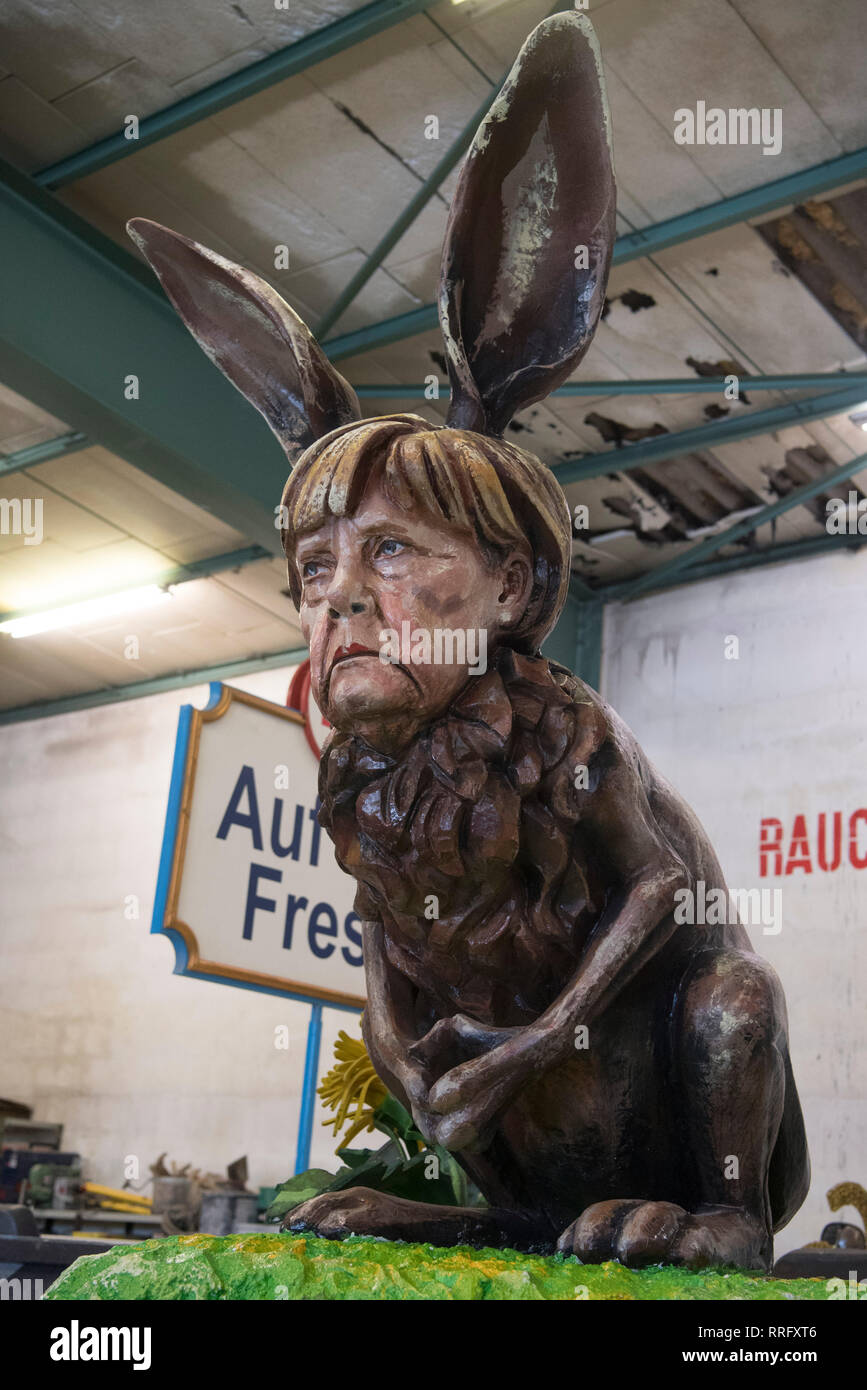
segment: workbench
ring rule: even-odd
[[[130,1235],[133,1228],[150,1228],[149,1233],[157,1234],[161,1232],[162,1217],[158,1214],[129,1212],[114,1212],[102,1209],[40,1208],[32,1208],[33,1215],[45,1234],[52,1232],[56,1223],[68,1223],[72,1229],[81,1229],[87,1226],[120,1226],[124,1228],[125,1234]]]

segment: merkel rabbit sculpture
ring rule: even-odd
[[[445,428],[410,414],[363,420],[356,397],[293,311],[261,279],[178,234],[139,218],[128,227],[203,350],[268,420],[294,466],[282,500],[289,584],[310,649],[314,694],[335,729],[321,759],[321,815],[343,867],[357,879],[368,996],[362,1031],[375,1068],[427,1137],[452,1150],[490,1204],[473,1210],[410,1202],[358,1188],[314,1199],[291,1213],[291,1226],[338,1238],[351,1232],[417,1240],[563,1249],[589,1261],[768,1267],[773,1233],[790,1219],[806,1195],[810,1165],[788,1050],[785,1004],[779,982],[736,920],[714,926],[677,925],[673,909],[678,889],[726,887],[714,852],[693,812],[647,761],[630,732],[594,691],[538,652],[566,600],[572,528],[566,500],[550,469],[501,437],[514,413],[547,395],[573,372],[589,345],[601,311],[615,228],[615,193],[600,56],[589,20],[569,11],[549,18],[532,33],[466,157],[446,232],[439,303],[452,392]],[[484,673],[453,643],[453,660],[431,660],[429,638],[443,631],[482,634],[489,654]],[[412,645],[385,657],[383,644],[390,633],[410,633]]]

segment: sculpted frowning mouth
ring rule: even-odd
[[[329,689],[332,677],[337,666],[351,659],[371,657],[376,659],[381,665],[381,655],[379,650],[367,647],[360,643],[354,642],[348,645],[339,646],[335,652],[328,670],[327,683]],[[390,662],[386,664],[392,669],[402,673],[420,693],[421,687],[414,673],[401,663]]]
[[[378,652],[363,645],[358,643],[352,643],[347,646],[341,646],[337,648],[331,663],[331,671],[339,663],[357,656],[373,656],[378,658]]]

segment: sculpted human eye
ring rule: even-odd
[[[325,563],[320,559],[311,559],[302,563],[301,570],[302,579],[307,580],[313,580],[322,576],[325,571]]]
[[[378,557],[392,558],[404,552],[410,548],[405,543],[400,541],[393,537],[385,537],[378,543],[375,553]]]

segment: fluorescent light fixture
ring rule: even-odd
[[[95,597],[59,607],[22,615],[0,622],[0,631],[8,634],[14,638],[20,638],[95,621],[118,614],[145,608],[170,597],[169,592],[154,583],[144,586]]]
[[[867,408],[862,407],[857,411],[849,414],[850,422],[859,426],[863,431],[867,432]]]

